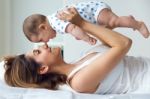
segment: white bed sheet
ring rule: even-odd
[[[61,89],[63,90],[51,91],[53,90],[41,89],[24,88],[10,87],[9,86],[5,84],[4,80],[3,76],[4,78],[4,71],[3,64],[4,63],[0,62],[0,99],[150,99],[150,93],[148,94],[130,94],[114,95],[115,94],[110,95],[106,95],[90,94],[76,93],[70,92],[72,91],[67,90],[64,88]]]
[[[150,94],[130,94],[114,95],[115,94],[111,95],[106,95],[90,94],[76,93],[70,92],[72,91],[63,90],[59,90],[55,91],[44,89],[39,89],[23,88],[16,88],[7,86],[1,83],[0,84],[0,99],[150,99]]]

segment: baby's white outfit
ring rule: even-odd
[[[83,2],[73,5],[77,10],[82,18],[92,23],[97,24],[97,18],[99,14],[104,8],[109,8],[110,10],[110,8],[106,3],[99,1],[100,2],[95,1],[91,1],[89,2]],[[64,34],[67,26],[70,22],[58,19],[56,16],[57,14],[57,12],[55,13],[46,17],[48,18],[50,24],[54,30],[58,33]]]
[[[150,93],[150,59],[148,58],[137,57],[129,56],[125,56],[116,66],[108,75],[104,80],[100,82],[100,84],[95,93],[100,94],[115,94],[132,93]],[[99,45],[91,50],[88,54],[90,53],[97,52],[99,53],[97,54],[91,58],[87,60],[76,68],[69,74],[68,79],[69,81],[75,74],[76,73],[83,68],[85,68],[90,63],[98,57],[102,55],[103,53],[109,49],[108,47],[101,45]],[[75,92],[69,85],[68,83],[68,85],[71,90]],[[87,55],[87,54],[83,56],[83,57]]]

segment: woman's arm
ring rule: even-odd
[[[120,60],[122,58],[123,58],[130,48],[131,46],[132,40],[127,37],[120,34],[114,31],[107,29],[103,27],[92,24],[82,19],[79,15],[75,9],[71,9],[70,11],[74,12],[70,15],[66,14],[68,15],[63,14],[64,18],[69,16],[70,20],[74,20],[73,22],[80,27],[94,36],[95,36],[100,40],[101,40],[111,48],[106,52],[96,59],[91,63],[83,69],[81,70],[77,73],[75,75],[70,82],[72,88],[79,92],[88,92],[90,93],[95,92],[99,84],[108,74],[117,64]],[[81,21],[78,21],[79,20]]]

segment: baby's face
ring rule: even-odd
[[[49,28],[48,28],[44,30],[43,29],[43,33],[42,31],[38,36],[40,37],[38,37],[40,42],[48,42],[50,38],[51,39],[54,39],[52,38],[56,37],[56,33],[51,27]]]
[[[37,36],[32,36],[31,38],[32,42],[48,42],[50,38],[51,39],[54,39],[52,38],[56,37],[56,33],[55,30],[53,30],[51,26],[49,24],[45,24],[45,26],[41,29],[40,30]]]

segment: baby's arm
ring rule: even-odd
[[[83,40],[87,42],[92,45],[96,44],[96,39],[91,37],[86,33],[82,30],[84,29],[82,29],[76,25],[71,23],[66,27],[66,32],[69,33],[74,36],[77,40]]]

